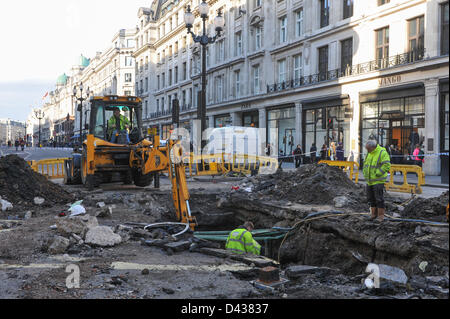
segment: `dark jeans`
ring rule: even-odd
[[[295,158],[295,166],[296,168],[300,167],[302,162],[301,159],[302,158]]]
[[[367,189],[367,198],[369,202],[370,207],[373,208],[378,208],[385,209],[384,194],[385,187],[384,184],[377,184],[375,185],[369,186],[368,184]]]

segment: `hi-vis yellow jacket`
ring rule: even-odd
[[[239,254],[251,253],[256,255],[260,255],[261,250],[261,246],[254,240],[250,232],[243,228],[239,228],[231,232],[227,240],[226,249]]]
[[[390,157],[386,149],[378,145],[376,149],[372,152],[368,154],[366,159],[364,163],[363,173],[366,180],[369,186],[380,184],[385,184],[389,172],[391,168],[391,164]]]

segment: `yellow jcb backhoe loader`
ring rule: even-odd
[[[172,192],[177,218],[181,223],[189,223],[192,230],[196,224],[195,218],[191,214],[189,204],[189,194],[186,181],[184,165],[182,159],[182,149],[176,141],[170,139],[166,146],[160,146],[159,136],[152,136],[148,139],[144,138],[142,130],[142,103],[139,98],[127,96],[106,96],[104,97],[93,97],[90,101],[90,111],[88,133],[82,144],[64,164],[65,180],[66,184],[83,184],[92,189],[119,176],[124,184],[134,184],[139,187],[147,187],[155,180],[155,187],[159,189],[159,174],[164,171],[168,172],[172,185]]]

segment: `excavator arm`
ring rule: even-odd
[[[133,162],[137,161],[143,163],[141,167],[142,172],[144,175],[156,172],[168,171],[169,178],[172,185],[172,196],[178,222],[189,224],[192,230],[197,226],[196,217],[192,216],[189,204],[189,193],[186,180],[185,167],[182,158],[183,152],[179,144],[172,140],[169,140],[167,147],[159,147],[159,138],[157,138],[153,147],[143,147],[131,155],[130,161]]]
[[[197,224],[194,216],[192,216],[189,203],[190,198],[186,180],[185,169],[182,159],[182,148],[171,140],[169,142],[169,176],[172,186],[172,192],[173,200],[178,220],[183,223],[189,224],[191,229],[193,230]]]

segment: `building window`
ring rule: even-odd
[[[299,80],[302,76],[303,75],[302,68],[302,55],[300,54],[295,56],[294,57],[294,71],[293,78],[295,81]]]
[[[378,0],[378,6],[380,6],[386,4],[390,2],[390,0]]]
[[[254,0],[255,6],[255,8],[257,8],[261,6],[262,0]]]
[[[174,82],[175,84],[178,83],[178,66],[176,66],[174,70],[174,74],[175,82]]]
[[[178,53],[179,48],[178,47],[178,41],[176,41],[174,45],[174,50],[175,50],[174,54],[177,55]]]
[[[183,62],[183,80],[186,80],[187,76],[187,63],[185,62]]]
[[[242,34],[241,32],[237,32],[235,35],[235,56],[240,56],[242,53]]]
[[[160,63],[161,61],[161,55],[159,52],[157,55],[157,62]]]
[[[280,27],[280,43],[283,43],[287,41],[287,17],[283,17],[279,19]]]
[[[441,55],[448,55],[449,53],[449,2],[445,2],[447,3],[441,4],[441,36],[440,47]]]
[[[224,60],[225,54],[224,50],[225,48],[224,44],[224,40],[221,40],[217,42],[216,53],[216,63],[218,63]]]
[[[353,0],[343,0],[343,19],[345,19],[349,18],[353,16]]]
[[[125,66],[132,66],[133,58],[131,57],[125,57]]]
[[[319,71],[319,79],[320,81],[327,80],[328,78],[328,46],[325,46],[318,49],[319,53],[319,63],[318,67]]]
[[[320,26],[321,28],[325,27],[329,25],[329,0],[320,0]]]
[[[376,31],[376,54],[377,66],[383,68],[387,66],[387,60],[389,56],[389,27],[385,27]]]
[[[157,75],[157,88],[159,91],[161,87],[160,86],[160,75]]]
[[[408,21],[408,50],[410,53],[410,59],[414,61],[423,58],[424,42],[424,16],[422,16]]]
[[[148,88],[149,82],[148,81],[148,77],[146,77],[145,80],[145,92],[148,92]]]
[[[303,34],[303,8],[296,12],[296,29],[295,27],[296,32],[296,36],[299,37]]]
[[[261,25],[259,25],[255,27],[255,49],[257,50],[261,49],[262,45],[262,29]]]
[[[187,36],[184,36],[183,39],[182,46],[183,44],[183,49],[186,49],[187,45]]]
[[[158,98],[156,101],[156,110],[158,114],[160,110],[160,102]]]
[[[165,99],[163,96],[161,99],[161,111],[164,111],[165,109]]]
[[[234,72],[235,74],[235,97],[240,97],[241,90],[240,85],[241,87],[240,78],[240,71],[238,70]]]
[[[128,82],[132,82],[132,74],[130,73],[126,73],[125,76],[125,82],[130,83]]]
[[[144,118],[147,118],[148,116],[148,102],[146,99],[145,104]]]
[[[253,66],[253,89],[255,94],[258,94],[260,90],[260,69],[259,65],[255,65],[257,66]]]
[[[221,102],[223,97],[223,80],[222,76],[218,76],[217,78],[216,76],[216,100],[217,102]]]
[[[278,75],[279,73],[278,81],[279,83],[283,83],[286,82],[286,59],[284,59],[279,61],[278,62]]]
[[[169,86],[173,85],[172,84],[172,71],[170,68],[169,72],[168,85]]]
[[[182,98],[181,105],[184,107],[186,104],[186,92],[184,89],[182,92]]]
[[[165,73],[162,73],[162,88],[166,87],[165,86]]]
[[[350,75],[352,65],[353,49],[353,42],[352,38],[341,41],[341,72],[342,72],[346,75]]]

